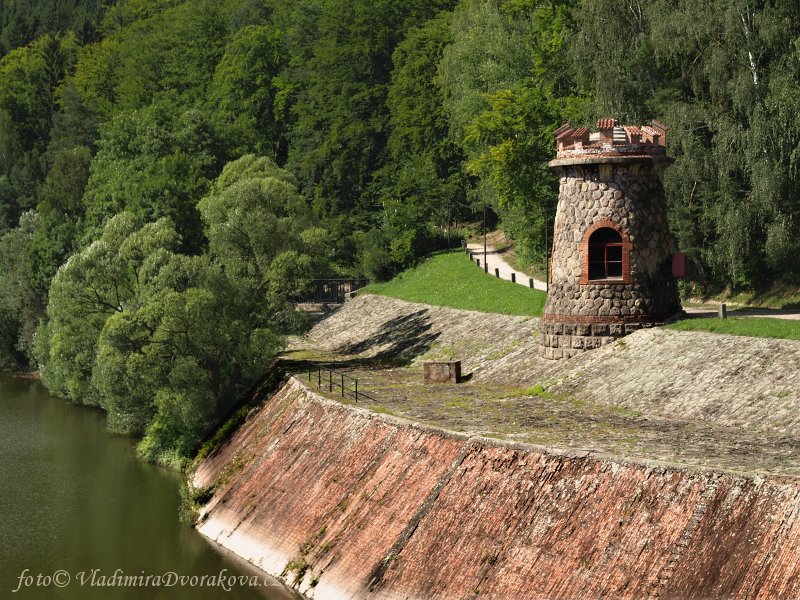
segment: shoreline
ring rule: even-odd
[[[17,378],[22,379],[37,380],[43,382],[40,371],[22,371],[10,369],[0,370],[0,373],[4,373]]]

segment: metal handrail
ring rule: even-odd
[[[333,393],[334,388],[339,387],[342,399],[347,395],[354,397],[355,401],[359,402],[359,397],[363,397],[375,401],[373,397],[359,390],[358,385],[359,379],[342,372],[334,370],[316,363],[309,363],[308,372],[308,380],[313,382],[313,375],[316,370],[316,379],[318,389],[322,390],[325,383],[329,393]],[[349,389],[345,382],[347,380],[353,381]],[[322,374],[327,371],[327,377]]]

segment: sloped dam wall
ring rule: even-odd
[[[427,428],[329,401],[310,392],[298,381],[290,378],[234,435],[228,443],[200,464],[193,479],[196,487],[217,486],[215,495],[202,511],[199,531],[271,574],[282,577],[310,598],[459,598],[532,599],[543,598],[800,598],[800,490],[797,480],[738,475],[616,461],[607,458],[519,446]]]

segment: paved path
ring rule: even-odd
[[[503,259],[501,254],[493,247],[487,246],[486,260],[489,274],[494,275],[495,269],[499,269],[499,274],[501,279],[512,280],[511,274],[513,273],[516,278],[516,283],[529,287],[529,282],[530,276],[523,272],[514,269]],[[466,246],[473,254],[473,262],[477,269],[476,259],[480,259],[480,268],[482,269],[484,265],[483,245],[479,243],[470,243]],[[533,278],[534,288],[538,290],[546,291],[547,287],[546,282]]]

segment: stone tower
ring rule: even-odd
[[[613,119],[600,119],[593,134],[586,128],[574,130],[568,123],[556,131],[557,157],[548,164],[560,176],[560,190],[554,228],[549,291],[541,322],[540,354],[551,359],[567,357],[602,345],[635,330],[661,323],[682,309],[672,268],[673,243],[668,226],[664,192],[661,180],[663,172],[672,161],[666,154],[667,127],[655,120],[650,127],[621,126]]]

